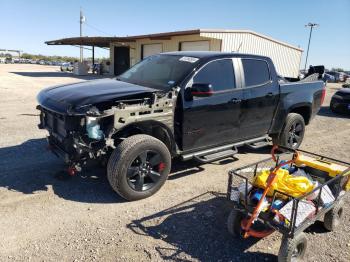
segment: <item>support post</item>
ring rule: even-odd
[[[94,52],[95,48],[96,47],[92,46],[92,66],[94,69],[95,59],[95,50]],[[93,73],[94,75],[94,70]]]
[[[82,25],[85,19],[82,12],[82,9],[80,9],[80,37],[82,37]],[[84,46],[80,45],[80,61],[82,64],[83,60],[83,47]]]

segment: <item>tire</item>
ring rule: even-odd
[[[293,238],[284,237],[283,236],[281,245],[278,256],[278,262],[302,261],[303,261],[304,256],[307,248],[307,239],[305,233],[302,232],[297,235]]]
[[[227,226],[229,233],[235,237],[238,237],[242,235],[241,222],[243,218],[243,214],[239,211],[235,209],[233,209],[230,213],[227,220]]]
[[[289,113],[286,118],[285,123],[279,135],[272,136],[273,142],[273,144],[282,146],[294,149],[298,149],[301,144],[304,137],[305,131],[305,123],[304,119],[300,114],[294,113]]]
[[[107,168],[107,174],[108,180],[112,188],[123,198],[130,201],[138,200],[146,198],[156,193],[163,185],[167,179],[171,169],[171,156],[169,151],[165,144],[159,140],[149,135],[134,135],[123,140],[112,153],[108,161]]]
[[[337,113],[337,110],[334,105],[334,103],[331,99],[330,105],[330,109],[333,113]]]
[[[334,231],[339,225],[341,221],[344,214],[343,210],[344,204],[343,200],[340,200],[332,209],[325,214],[324,220],[323,224],[326,230],[330,231]]]

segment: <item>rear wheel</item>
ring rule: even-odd
[[[278,261],[281,262],[299,261],[303,261],[307,246],[307,239],[305,233],[302,232],[297,235],[293,238],[283,237],[281,245],[278,256]]]
[[[113,152],[108,162],[107,174],[109,182],[113,189],[122,197],[130,201],[146,198],[157,192],[165,182],[170,171],[171,165],[171,157],[168,148],[159,140],[153,137],[146,135],[134,135],[121,142]]]
[[[285,123],[279,135],[271,137],[273,138],[273,143],[279,145],[290,148],[295,149],[299,148],[302,142],[304,136],[305,130],[305,124],[304,119],[300,114],[294,113],[289,113],[287,116]]]
[[[339,225],[344,214],[343,209],[344,203],[341,199],[332,209],[325,214],[324,221],[323,223],[325,228],[329,231],[334,231]]]

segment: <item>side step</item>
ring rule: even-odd
[[[238,152],[238,150],[235,146],[234,148],[223,151],[218,152],[206,155],[200,156],[194,156],[194,159],[199,162],[204,164],[205,163],[213,162],[219,160],[233,156]]]
[[[267,137],[263,140],[248,144],[245,145],[248,147],[252,149],[259,149],[267,146],[270,145],[271,141],[271,139]]]
[[[264,136],[247,140],[238,142],[237,143],[229,144],[217,147],[204,150],[191,153],[182,155],[182,160],[186,161],[191,159],[195,159],[200,162],[203,163],[208,163],[214,161],[232,156],[237,153],[237,147],[245,145],[250,145],[254,144],[253,146],[262,141],[264,145],[267,145],[268,137],[267,135]],[[261,146],[262,148],[262,144],[258,144]]]

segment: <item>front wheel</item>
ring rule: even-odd
[[[303,261],[307,246],[307,239],[305,233],[301,232],[303,233],[296,234],[294,238],[283,237],[281,245],[278,256],[278,262],[302,261]]]
[[[305,124],[304,119],[300,114],[294,113],[289,113],[287,116],[285,123],[279,135],[271,137],[273,138],[273,143],[282,146],[294,149],[298,149],[302,142],[304,137],[305,129]]]
[[[235,209],[231,210],[231,211],[227,220],[227,227],[230,234],[235,237],[238,237],[242,235],[242,232],[241,223],[243,219],[243,214],[239,211]]]
[[[164,184],[170,172],[171,166],[171,156],[169,151],[165,144],[156,138],[146,135],[134,135],[122,141],[113,152],[108,162],[107,169],[107,177],[112,188],[121,196],[127,200],[132,201],[146,198],[157,192]]]

